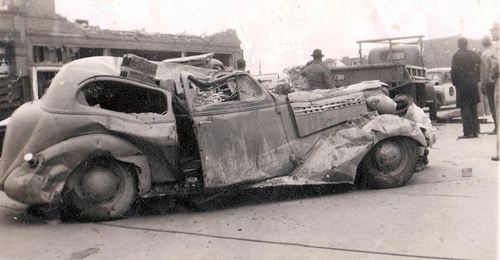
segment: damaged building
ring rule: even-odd
[[[27,101],[40,98],[44,93],[50,82],[62,65],[73,60],[95,56],[113,56],[120,57],[127,53],[131,53],[148,59],[157,61],[206,53],[214,53],[214,58],[219,60],[226,66],[234,66],[236,61],[244,56],[240,45],[241,43],[233,29],[207,36],[180,35],[149,33],[142,31],[127,31],[105,30],[98,27],[89,25],[89,21],[83,20],[69,21],[56,13],[54,0],[0,0],[0,120],[9,116],[15,108]]]

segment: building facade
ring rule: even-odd
[[[234,66],[237,60],[243,57],[240,40],[234,30],[229,30],[204,37],[188,35],[156,34],[137,31],[127,31],[105,30],[89,25],[88,21],[80,20],[73,22],[69,21],[56,13],[54,0],[0,0],[0,119],[5,118],[16,108],[24,102],[41,97],[44,90],[52,78],[62,65],[76,59],[94,56],[115,56],[120,57],[127,53],[131,53],[151,60],[160,61],[166,59],[209,53],[215,53],[214,58],[223,62],[227,66]]]
[[[424,59],[426,63],[426,67],[430,68],[451,67],[451,63],[453,55],[458,49],[457,42],[460,36],[448,36],[450,37],[430,39],[423,41],[424,49]],[[468,48],[473,51],[480,53],[482,50],[481,39],[468,39]]]

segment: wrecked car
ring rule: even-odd
[[[380,83],[360,84],[356,87],[311,93],[300,92],[289,96],[281,96],[270,93],[248,74],[240,71],[224,72],[165,62],[147,69],[154,72],[154,83],[121,76],[123,58],[109,57],[92,57],[74,61],[64,66],[53,80],[46,94],[39,100],[25,104],[13,113],[7,127],[0,168],[0,188],[12,199],[30,205],[58,205],[64,210],[70,210],[85,218],[98,219],[119,217],[129,210],[135,199],[158,196],[200,193],[231,189],[245,189],[287,185],[308,185],[348,183],[375,188],[391,188],[404,185],[412,176],[430,144],[422,128],[417,123],[396,115],[378,113],[376,108],[380,100],[370,101],[373,93],[382,93]]]

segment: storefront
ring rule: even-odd
[[[131,53],[148,59],[157,61],[206,53],[214,53],[216,58],[223,62],[225,66],[234,66],[237,60],[243,57],[243,52],[240,46],[241,43],[233,29],[207,36],[160,34],[154,34],[145,32],[104,30],[94,26],[90,26],[88,21],[80,20],[72,22],[55,13],[55,5],[54,0],[39,0],[35,1],[21,0],[0,0],[0,120],[7,116],[22,103],[41,97],[50,83],[51,79],[64,64],[73,60],[93,56],[113,56],[120,57],[127,53]]]

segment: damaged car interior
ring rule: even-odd
[[[124,82],[114,81],[101,80],[90,82],[82,88],[80,92],[77,93],[77,99],[81,105],[96,106],[99,108],[123,113],[150,113],[163,114],[167,112],[167,101],[165,95],[158,91],[142,88]]]

